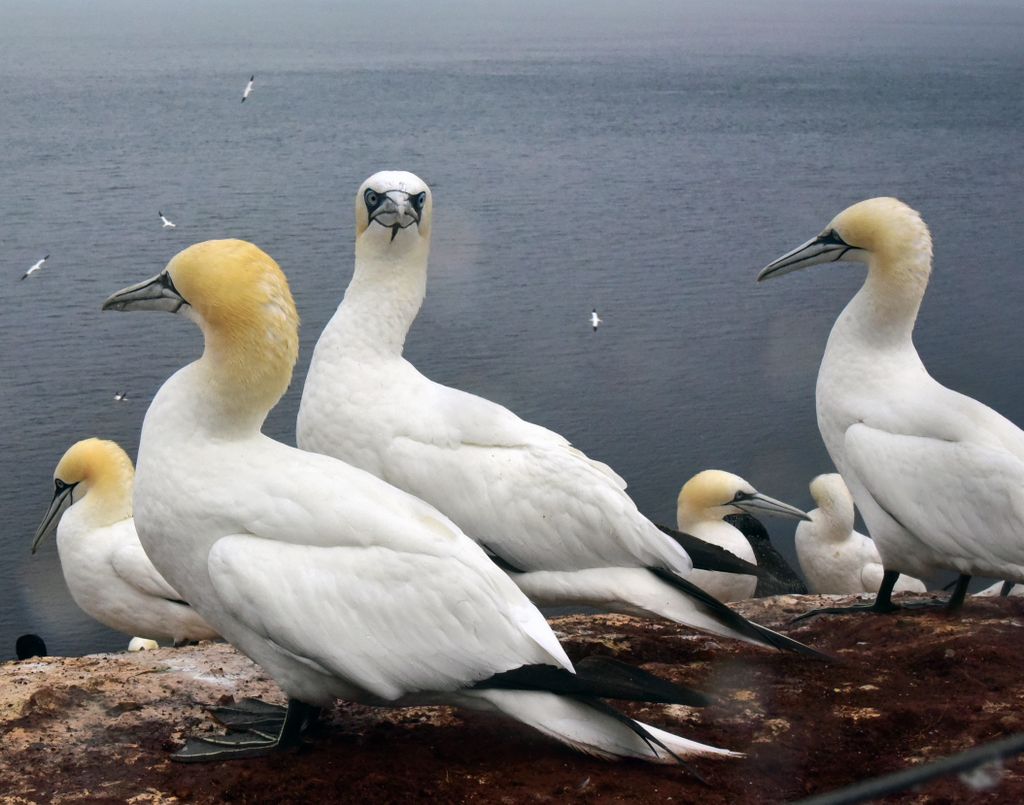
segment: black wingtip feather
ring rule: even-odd
[[[705,541],[686,533],[675,530],[667,526],[658,524],[659,530],[671,537],[684,548],[689,555],[695,569],[706,570],[755,576],[759,578],[766,576],[768,572],[755,564],[745,561],[723,548]]]
[[[683,592],[703,606],[725,625],[765,645],[811,657],[820,660],[834,662],[834,658],[784,635],[751,622],[705,591],[670,571],[652,566],[649,570],[660,579]]]
[[[545,664],[526,665],[495,674],[477,683],[472,687],[482,689],[532,690],[572,696],[584,696],[662,704],[680,704],[698,707],[710,703],[707,696],[611,658],[601,657],[588,657],[577,663],[577,673],[573,673],[564,668]]]

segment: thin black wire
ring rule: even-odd
[[[988,762],[1024,752],[1024,733],[1017,733],[1007,738],[980,746],[924,764],[798,801],[791,805],[852,805],[902,791],[943,775],[969,770]]]

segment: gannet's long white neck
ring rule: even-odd
[[[829,474],[816,477],[811,484],[811,493],[818,507],[810,515],[822,540],[837,542],[847,539],[853,530],[855,517],[854,501],[839,474]]]
[[[377,248],[379,244],[357,242],[354,274],[337,313],[329,325],[332,335],[341,336],[339,343],[345,350],[357,350],[362,353],[372,353],[379,357],[401,357],[407,334],[421,307],[426,291],[429,240],[420,239],[397,254]]]
[[[844,310],[837,323],[855,329],[859,338],[878,347],[911,345],[914,327],[931,271],[931,252],[929,240],[927,249],[920,247],[907,251],[895,259],[884,255],[871,255],[867,277],[864,284]]]

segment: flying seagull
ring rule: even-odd
[[[249,80],[244,90],[241,100],[244,103],[249,96],[253,90],[254,84],[254,75],[252,75]]]
[[[598,331],[598,326],[604,321],[599,317],[595,307],[591,312],[590,322],[594,332]]]
[[[48,254],[31,266],[20,278],[22,281],[30,275],[42,268],[44,263],[49,259],[50,255]]]
[[[159,217],[162,221],[163,228],[175,228],[177,224],[175,224],[165,217],[162,212],[158,212]]]

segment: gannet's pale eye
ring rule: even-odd
[[[413,205],[418,212],[422,212],[426,199],[426,192],[421,192],[412,199]]]
[[[381,204],[383,197],[371,189],[367,189],[364,194],[364,200],[369,212],[371,213]]]
[[[750,497],[748,494],[741,490],[735,493],[733,500],[735,502],[744,500]]]

